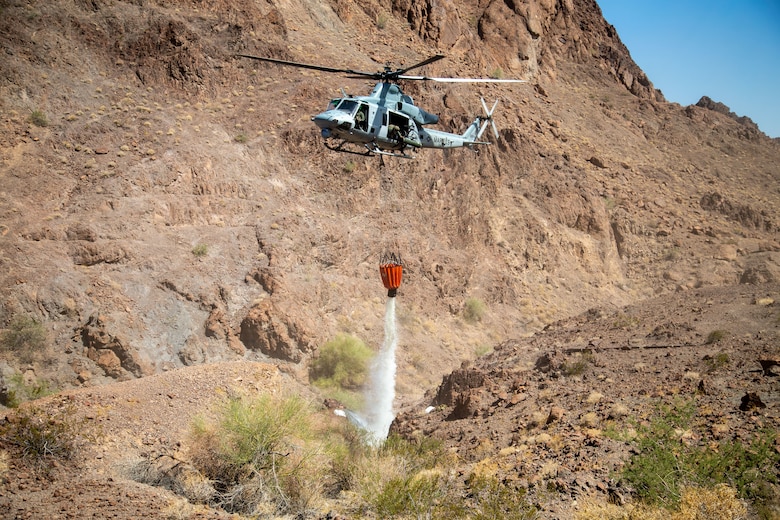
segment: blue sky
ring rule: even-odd
[[[616,28],[621,40],[629,50],[633,59],[668,100],[684,106],[694,104],[704,95],[725,104],[737,115],[750,117],[769,137],[780,137],[780,0],[596,0],[606,20]]]

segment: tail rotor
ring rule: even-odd
[[[480,98],[481,103],[485,112],[485,116],[480,118],[483,122],[480,130],[478,136],[479,139],[488,125],[490,125],[494,136],[497,140],[499,138],[499,134],[495,124],[493,120],[493,114],[498,104],[498,100],[495,101],[491,109],[489,111],[483,98]]]

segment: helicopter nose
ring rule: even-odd
[[[328,111],[316,115],[312,117],[312,120],[320,129],[325,130],[327,129],[334,130],[338,128],[349,128],[352,124],[350,115],[335,111]]]
[[[334,128],[338,124],[331,113],[327,112],[323,112],[312,117],[312,121],[321,129]]]
[[[326,113],[321,113],[312,117],[311,119],[319,128],[324,129],[331,127],[332,120],[330,116]]]

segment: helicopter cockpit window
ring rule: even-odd
[[[342,99],[341,103],[337,107],[338,110],[352,114],[357,105],[357,101],[346,99]]]
[[[364,131],[368,131],[368,105],[365,103],[360,103],[358,109],[355,114],[355,127],[359,129]]]
[[[342,99],[338,98],[336,99],[332,99],[329,103],[326,110],[328,111],[330,110],[334,110],[341,100]]]
[[[401,97],[403,102],[409,104],[413,105],[414,104],[412,99],[410,96],[403,94]]]

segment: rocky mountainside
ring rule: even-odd
[[[24,318],[40,325],[46,337],[33,352],[4,349],[0,365],[6,388],[16,381],[63,390],[134,380],[190,366],[242,360],[276,363],[292,380],[305,387],[308,362],[324,342],[345,331],[376,347],[381,343],[385,294],[377,272],[380,253],[391,250],[402,255],[406,270],[399,297],[398,407],[416,409],[452,370],[490,349],[496,352],[479,360],[488,372],[530,335],[540,356],[547,346],[545,327],[596,308],[606,315],[649,300],[717,290],[774,299],[780,270],[780,144],[709,97],[687,108],[668,102],[636,64],[593,0],[358,2],[347,0],[281,2],[243,0],[234,2],[69,0],[58,2],[2,2],[0,22],[0,178],[0,320],[9,331]],[[370,71],[413,64],[440,52],[447,57],[423,69],[430,76],[512,77],[528,80],[521,85],[404,84],[418,105],[441,116],[440,128],[460,132],[482,111],[478,97],[499,101],[495,119],[501,138],[480,150],[420,151],[414,161],[339,154],[325,149],[310,118],[340,91],[367,94],[372,84],[316,71],[283,68],[235,57],[240,53]],[[676,320],[647,315],[642,335]],[[469,301],[481,303],[479,321],[464,317]],[[769,339],[757,357],[773,356]],[[777,321],[765,322],[776,338]]]
[[[316,347],[342,330],[379,344],[383,293],[376,273],[379,254],[393,248],[407,264],[400,296],[404,333],[401,382],[404,395],[418,395],[474,351],[535,332],[550,322],[601,305],[621,305],[691,287],[774,279],[777,272],[777,142],[710,105],[683,107],[665,102],[636,65],[593,1],[566,2],[418,4],[396,2],[388,9],[377,3],[185,3],[75,2],[8,4],[4,7],[2,79],[3,105],[2,278],[4,323],[25,315],[44,323],[52,345],[31,368],[59,388],[140,377],[179,366],[233,359],[280,359],[301,367]],[[363,94],[371,85],[325,74],[254,63],[234,56],[240,52],[370,70],[446,52],[448,58],[430,66],[427,74],[520,77],[530,82],[519,87],[410,85],[406,88],[423,108],[441,115],[442,127],[460,131],[480,109],[478,96],[498,100],[499,142],[478,151],[423,151],[414,162],[355,157],[326,151],[310,119],[340,87]],[[466,324],[460,314],[468,298],[481,300],[488,311],[477,326]],[[4,372],[29,368],[10,361]],[[443,361],[435,367],[424,361],[432,356]]]

